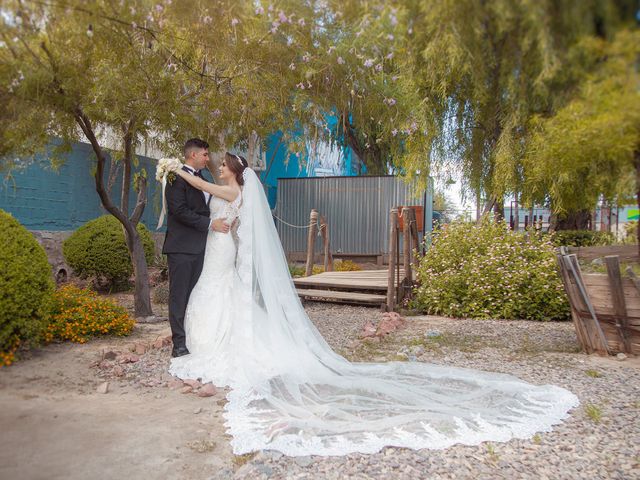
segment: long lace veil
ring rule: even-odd
[[[244,172],[243,198],[239,216],[237,269],[241,282],[238,287],[243,307],[235,321],[241,324],[244,337],[242,357],[225,410],[226,426],[231,435],[234,453],[240,454],[263,449],[274,449],[289,455],[344,455],[352,452],[373,453],[385,446],[397,446],[414,448],[444,448],[456,443],[471,445],[486,441],[506,441],[512,438],[525,438],[559,423],[579,401],[567,390],[552,385],[535,386],[508,375],[414,362],[352,363],[335,353],[321,336],[306,314],[296,293],[262,185],[254,172],[248,168]]]

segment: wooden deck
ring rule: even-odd
[[[326,272],[306,277],[297,278],[293,280],[300,297],[304,299],[361,305],[379,306],[386,303],[387,295],[388,270],[364,270],[362,271],[334,272]],[[404,273],[402,268],[400,274],[402,279]]]

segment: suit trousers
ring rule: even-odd
[[[169,303],[169,320],[172,333],[173,348],[181,348],[186,346],[186,339],[184,323],[186,309],[191,292],[198,280],[203,268],[204,256],[204,252],[196,254],[173,253],[167,254],[169,273],[169,290],[170,294]]]

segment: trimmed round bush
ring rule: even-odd
[[[112,286],[125,286],[133,272],[133,267],[125,241],[125,235],[121,224],[116,218],[110,215],[106,215],[88,222],[76,230],[63,244],[63,253],[66,261],[76,274],[83,278],[92,277],[105,280]],[[143,224],[137,224],[137,230],[141,237],[147,262],[150,263],[154,257],[154,243],[151,235]]]
[[[0,210],[0,237],[3,245],[0,249],[0,293],[0,366],[12,364],[14,358],[14,353],[21,343],[36,342],[40,340],[47,326],[49,312],[54,286],[51,269],[45,251],[29,231],[7,212]]]
[[[455,222],[435,233],[432,246],[420,261],[416,269],[420,285],[416,290],[414,306],[428,313],[445,315],[454,317],[544,320],[565,320],[569,318],[570,310],[556,264],[556,252],[548,237],[534,233],[516,232],[509,230],[505,223],[486,219],[479,224],[462,222]]]

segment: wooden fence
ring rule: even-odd
[[[604,355],[622,353],[636,355],[640,354],[640,282],[629,267],[624,277],[620,271],[620,256],[605,256],[607,274],[582,274],[576,254],[569,254],[564,247],[558,256],[558,262],[565,289],[570,301],[572,317],[578,339],[586,352]]]

